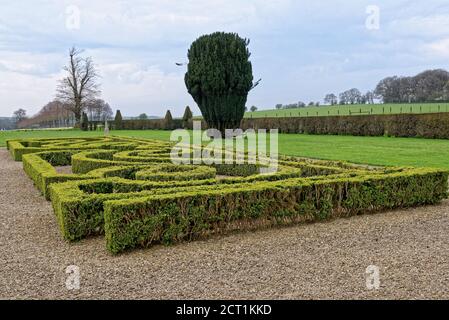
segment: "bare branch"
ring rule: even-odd
[[[95,100],[100,93],[99,86],[97,80],[99,77],[91,58],[83,58],[79,55],[83,52],[74,47],[69,50],[69,64],[62,69],[67,72],[67,76],[59,81],[57,89],[57,99],[67,105],[67,109],[74,113],[76,120],[80,121],[82,112],[86,109],[88,103]]]

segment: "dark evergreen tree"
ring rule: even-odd
[[[169,130],[173,129],[173,118],[171,114],[170,110],[167,110],[164,120],[164,125],[165,129]]]
[[[184,129],[187,129],[191,127],[191,123],[192,121],[193,115],[189,106],[187,106],[184,113],[182,120],[182,125]]]
[[[193,42],[188,52],[188,70],[185,76],[185,83],[188,90],[199,107],[204,118],[210,128],[215,128],[224,133],[225,129],[229,128],[233,129],[238,127],[244,115],[248,92],[260,82],[253,84],[252,64],[249,60],[250,54],[248,48],[249,40],[240,38],[238,34],[217,32],[212,34],[202,36]]]
[[[89,122],[87,114],[84,112],[82,113],[81,126],[81,130],[84,131],[88,131],[89,129]]]
[[[115,128],[116,130],[120,130],[123,129],[123,120],[120,110],[117,110],[115,117],[115,121],[114,119],[115,124]]]

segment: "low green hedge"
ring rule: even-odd
[[[152,195],[147,197],[110,200],[105,202],[104,218],[107,247],[110,252],[115,254],[134,247],[147,247],[156,243],[170,243],[197,238],[217,233],[224,233],[235,230],[252,229],[256,226],[268,226],[303,221],[314,221],[387,209],[437,203],[447,197],[448,172],[435,170],[411,169],[400,173],[316,180],[298,179],[284,180],[280,182],[267,182],[239,187],[233,184],[232,187],[213,190],[200,190]]]
[[[153,237],[150,244],[144,236],[142,242],[132,242],[136,239],[127,232],[125,238],[133,240],[124,244],[116,236],[115,232],[122,234],[129,225],[139,224],[143,221],[135,221],[136,215],[142,218],[154,216],[154,211],[147,212],[141,208],[134,210],[136,203],[147,203],[148,207],[153,207],[155,201],[163,198],[163,206],[158,208],[163,211],[162,207],[185,208],[185,204],[178,199],[201,199],[209,204],[208,208],[196,207],[212,215],[207,219],[217,219],[222,222],[223,214],[231,214],[232,220],[223,220],[225,224],[231,221],[244,219],[236,225],[251,223],[247,219],[249,215],[254,215],[256,225],[260,222],[254,208],[262,208],[256,203],[249,206],[248,195],[255,192],[260,195],[256,199],[275,200],[276,205],[272,203],[264,208],[271,212],[272,217],[267,217],[262,209],[261,214],[265,225],[268,220],[277,224],[285,220],[278,221],[276,217],[284,217],[288,223],[298,221],[308,216],[307,221],[338,216],[339,213],[356,214],[365,211],[376,211],[384,209],[435,203],[446,197],[448,172],[435,170],[405,169],[387,174],[380,173],[357,176],[350,174],[341,174],[324,177],[318,176],[307,178],[294,178],[277,181],[263,181],[256,183],[217,184],[215,180],[189,181],[152,182],[123,180],[118,178],[68,182],[51,185],[52,202],[64,237],[69,240],[77,240],[90,235],[106,232],[108,239],[108,248],[115,253],[129,247],[194,238],[210,231],[210,226],[199,233],[192,231],[187,232],[186,237],[168,237],[164,228],[171,229],[171,223],[165,224],[161,230],[161,238]],[[126,223],[122,220],[119,229],[115,229],[117,214],[114,204],[109,206],[114,222],[108,227],[107,209],[112,200],[119,200],[120,210],[124,210],[123,203],[130,204],[127,208]],[[213,233],[226,228],[220,224],[213,227]],[[227,195],[222,202],[215,202],[223,195]],[[145,235],[138,230],[130,233]],[[223,202],[229,202],[229,206],[223,206]],[[191,212],[181,211],[190,216]],[[322,201],[327,198],[329,202]]]
[[[178,165],[167,164],[162,165],[156,165],[151,167],[147,169],[142,170],[136,173],[136,179],[140,180],[163,181],[173,181],[194,180],[198,180],[211,179],[215,178],[216,174],[215,168],[206,166]]]
[[[81,181],[75,181],[53,184],[50,187],[50,191],[52,203],[62,234],[65,239],[73,241],[78,240],[90,235],[103,233],[104,227],[104,211],[103,206],[105,201],[115,199],[122,199],[134,197],[141,197],[168,192],[171,193],[177,190],[195,190],[198,185],[200,190],[204,185],[212,185],[216,183],[216,179],[185,181],[172,181],[164,182],[142,181],[132,181],[119,178],[109,178],[105,179],[100,179]]]
[[[121,138],[113,137],[111,138],[91,138],[67,139],[63,138],[57,139],[24,139],[8,140],[6,141],[7,147],[15,161],[22,161],[22,155],[49,151],[67,151],[71,150],[76,151],[82,150],[109,149],[118,150],[120,151],[136,149],[140,144],[127,138]]]
[[[265,172],[264,160],[245,153],[239,156],[246,160],[243,165],[229,164],[216,164],[212,161],[206,161],[207,165],[172,165],[170,155],[172,144],[153,140],[110,137],[106,138],[39,139],[11,140],[6,143],[14,159],[23,161],[24,170],[47,199],[51,199],[55,214],[63,237],[71,242],[92,235],[105,234],[108,250],[115,254],[129,248],[150,246],[155,243],[170,243],[198,238],[218,233],[306,221],[314,221],[387,209],[436,203],[447,196],[448,172],[434,169],[367,167],[339,161],[314,160],[303,158],[280,156],[277,172]],[[54,167],[72,165],[72,174],[59,174]],[[231,154],[235,160],[236,154],[223,150],[222,159]],[[193,158],[198,147],[193,147],[188,151]]]
[[[43,150],[41,148],[31,147],[26,147],[19,141],[8,141],[7,143],[8,149],[10,153],[15,161],[22,161],[22,156],[25,154],[35,153]]]
[[[59,174],[53,166],[54,165],[67,165],[70,163],[63,163],[62,160],[67,156],[69,152],[66,151],[60,152],[25,154],[23,157],[23,167],[25,172],[33,181],[35,185],[41,192],[47,200],[49,196],[48,188],[51,183],[68,181],[69,180],[80,180],[88,178],[80,175],[63,174]],[[53,165],[49,161],[44,159],[45,156],[51,157],[55,157],[55,161]],[[61,160],[58,163],[56,160]]]

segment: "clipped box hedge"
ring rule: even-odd
[[[171,144],[160,141],[111,137],[107,138],[37,139],[8,141],[8,148],[15,159],[22,159],[25,171],[45,197],[51,201],[63,237],[71,242],[93,235],[105,234],[108,251],[114,254],[136,247],[146,247],[160,243],[166,244],[206,237],[215,234],[224,234],[237,230],[246,230],[300,222],[322,220],[388,209],[437,203],[447,197],[448,172],[436,169],[367,167],[339,161],[314,160],[295,157],[280,157],[277,172],[261,174],[263,160],[245,164],[173,165],[170,158]],[[73,174],[59,174],[54,167],[71,165]],[[189,150],[192,156],[197,146]],[[242,157],[251,160],[247,154]]]
[[[138,141],[133,141],[127,138],[118,138],[115,137],[111,138],[92,138],[66,139],[62,138],[58,139],[23,139],[7,140],[6,142],[7,148],[15,161],[22,161],[22,155],[36,153],[47,151],[65,151],[72,150],[76,151],[83,150],[109,149],[118,150],[132,150],[138,147],[139,145]]]
[[[447,197],[447,186],[448,174],[437,170],[411,169],[402,172],[383,175],[329,178],[319,180],[293,179],[280,182],[271,182],[220,189],[185,191],[161,194],[140,198],[132,198],[106,201],[104,214],[107,248],[114,254],[129,248],[146,247],[156,243],[171,243],[231,231],[253,229],[257,227],[289,224],[295,222],[314,221],[387,209],[437,203]]]

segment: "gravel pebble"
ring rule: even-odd
[[[7,151],[0,149],[0,299],[30,298],[35,299],[289,299],[421,299],[428,298],[449,299],[449,200],[436,206],[394,211],[371,215],[365,215],[325,222],[236,234],[167,247],[157,246],[143,250],[135,250],[115,257],[107,254],[104,237],[89,238],[77,243],[67,243],[61,238],[51,206],[39,193],[23,172],[21,163],[12,161]],[[67,290],[65,269],[70,265],[78,265],[81,276],[79,290]],[[380,289],[367,290],[365,269],[370,265],[377,265],[380,271]]]

